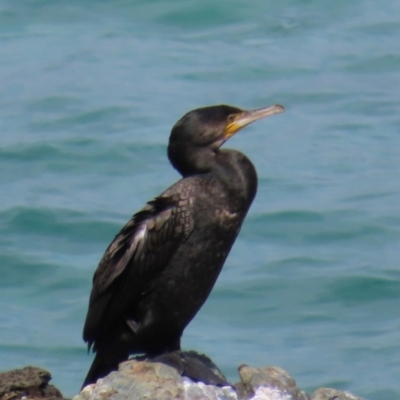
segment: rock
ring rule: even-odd
[[[106,377],[98,380],[96,384],[89,385],[83,389],[79,395],[74,397],[74,400],[87,400],[126,399],[161,400],[169,399],[174,400],[184,400],[184,390],[182,378],[176,369],[161,363],[142,361],[138,361],[133,359],[120,364],[119,371],[113,372]]]
[[[106,377],[98,380],[96,384],[88,385],[72,400],[363,400],[347,392],[343,392],[332,389],[318,389],[311,397],[298,388],[294,379],[283,369],[276,367],[254,368],[244,365],[239,367],[240,382],[234,385],[230,385],[222,373],[208,357],[194,352],[183,352],[179,351],[157,357],[153,359],[138,357],[120,364],[119,371],[113,372]]]
[[[267,390],[272,391],[270,396],[277,395],[272,393],[274,391],[280,393],[281,398],[285,398],[288,400],[310,400],[310,397],[298,388],[295,381],[287,372],[280,368],[276,367],[254,368],[242,364],[239,368],[239,374],[241,378],[241,382],[237,383],[236,385],[240,399],[246,399],[253,397],[255,400],[263,392],[267,394]]]
[[[176,351],[162,355],[150,360],[148,359],[145,361],[160,362],[176,369],[180,375],[190,378],[193,382],[201,382],[207,384],[221,387],[230,385],[224,375],[212,361],[212,360],[203,354],[200,354],[194,351]]]
[[[17,400],[23,398],[27,400],[36,399],[50,399],[54,400],[59,399],[63,399],[63,397],[59,390],[52,385],[47,384],[51,379],[51,374],[43,369],[28,366],[24,368],[0,373],[0,400]]]
[[[196,382],[186,376],[182,376],[185,371],[191,372],[200,370],[201,374],[206,374],[204,369],[206,364],[215,375],[221,374],[220,380],[224,378],[216,366],[206,357],[193,352],[183,354],[175,354],[171,357],[156,359],[166,361],[171,365],[166,365],[153,359],[152,361],[133,359],[121,364],[118,372],[113,372],[103,379],[99,379],[96,383],[86,387],[72,400],[119,400],[123,399],[142,400],[240,400],[244,399],[261,400],[310,400],[297,387],[294,380],[283,370],[273,367],[259,369],[242,366],[239,371],[243,381],[238,385],[239,390],[228,384],[224,386],[208,385],[202,382]]]
[[[230,386],[219,387],[211,385],[207,385],[201,382],[194,382],[188,378],[184,378],[184,400],[238,400],[237,395],[235,390]]]
[[[341,391],[333,389],[327,388],[318,388],[313,394],[311,398],[311,400],[363,400],[362,398],[358,397],[355,396],[350,393],[345,391]]]

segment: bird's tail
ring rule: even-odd
[[[94,359],[83,384],[82,389],[89,384],[94,383],[99,379],[104,377],[113,371],[117,370],[120,363],[127,360],[130,354],[130,346],[126,343],[119,341],[108,341],[98,346],[97,345],[96,354]]]
[[[125,354],[111,353],[107,351],[98,351],[96,354],[91,366],[85,379],[83,384],[82,389],[89,384],[96,383],[97,380],[106,376],[111,372],[118,370],[119,363],[120,363],[128,359],[129,354]]]

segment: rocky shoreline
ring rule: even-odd
[[[0,400],[26,400],[35,399],[54,400],[63,399],[61,392],[55,387],[49,384],[52,375],[47,371],[37,367],[27,366],[29,367],[22,368],[0,373]]]
[[[96,384],[88,385],[72,400],[207,400],[364,400],[350,393],[330,388],[319,388],[312,394],[308,394],[298,388],[294,379],[283,369],[273,366],[261,368],[254,368],[243,364],[238,368],[240,381],[234,384],[230,384],[212,361],[205,356],[192,352],[180,352],[164,359],[151,360],[132,359],[120,364],[119,371],[113,372],[106,377],[98,380]],[[50,373],[42,369],[34,367],[26,367],[21,369],[0,373],[0,400],[54,400],[63,399],[61,392],[49,383],[51,379]],[[197,378],[203,378],[210,384],[206,384]]]

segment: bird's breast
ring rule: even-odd
[[[219,228],[225,231],[228,231],[237,230],[241,223],[241,218],[240,213],[236,212],[233,212],[223,208],[217,208],[214,213],[215,217],[215,220]]]

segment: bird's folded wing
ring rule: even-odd
[[[124,315],[124,308],[139,298],[147,283],[165,267],[181,243],[187,239],[193,229],[193,221],[189,211],[191,199],[175,193],[174,196],[165,197],[161,196],[148,203],[141,211],[134,215],[131,219],[117,235],[106,251],[93,277],[93,286],[90,298],[89,307],[84,329],[84,340],[91,342],[95,339],[96,331],[102,330],[101,325],[112,323],[112,320],[116,321]]]

